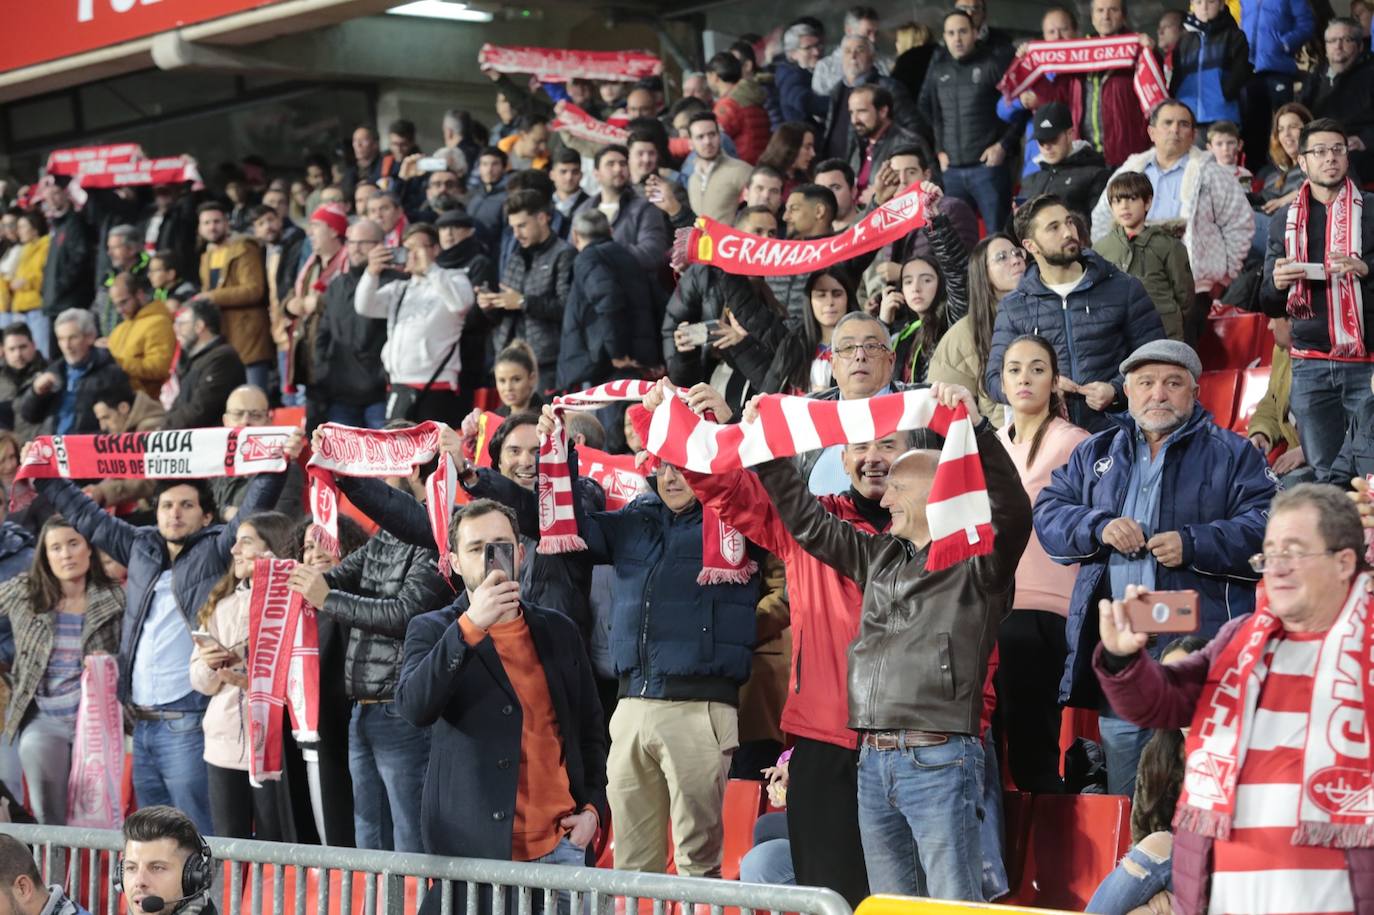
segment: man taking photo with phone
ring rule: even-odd
[[[1212,637],[1227,621],[1253,610],[1255,573],[1248,561],[1263,539],[1266,509],[1278,488],[1277,478],[1247,439],[1213,424],[1211,415],[1197,403],[1197,380],[1202,368],[1195,352],[1186,343],[1161,339],[1141,345],[1120,364],[1129,411],[1116,430],[1104,431],[1082,442],[1037,499],[1034,515],[1036,532],[1049,557],[1062,564],[1081,563],[1069,607],[1067,632],[1069,654],[1059,700],[1071,706],[1099,709],[1110,793],[1132,796],[1139,756],[1151,733],[1115,715],[1088,670],[1097,636],[1092,621],[1099,598],[1122,600],[1131,584],[1150,590],[1190,590],[1198,593],[1202,637]],[[1149,649],[1157,659],[1165,644],[1158,639]]]
[[[438,801],[424,805],[421,816],[424,849],[428,854],[585,866],[587,848],[606,819],[606,747],[602,714],[590,663],[574,623],[559,610],[538,607],[522,600],[518,566],[527,558],[518,542],[515,510],[489,499],[478,499],[456,510],[450,522],[450,563],[461,576],[463,589],[452,606],[416,617],[408,627],[397,691],[397,711],[416,727],[430,729],[433,743],[426,779],[426,795]]]

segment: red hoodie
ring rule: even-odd
[[[857,634],[862,608],[862,592],[855,581],[803,550],[787,530],[756,474],[745,470],[708,475],[686,470],[682,472],[703,504],[715,509],[722,521],[736,528],[745,538],[771,552],[784,562],[790,606],[793,651],[788,693],[781,719],[782,730],[792,735],[852,749],[858,745],[858,735],[849,726],[847,667],[849,645]],[[850,494],[818,496],[822,508],[867,534],[881,533],[856,508]],[[984,687],[983,732],[987,730],[996,701],[992,686],[998,656],[994,646]]]

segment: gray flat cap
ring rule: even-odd
[[[1196,381],[1200,375],[1202,370],[1199,357],[1193,348],[1182,342],[1168,339],[1163,339],[1145,343],[1139,347],[1119,365],[1123,375],[1144,364],[1153,363],[1162,363],[1176,365],[1187,369]]]

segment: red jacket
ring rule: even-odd
[[[785,565],[792,634],[792,656],[788,693],[781,720],[782,730],[792,735],[852,749],[857,746],[857,733],[848,727],[848,647],[857,634],[862,607],[862,592],[852,579],[802,550],[783,524],[757,475],[745,470],[708,475],[686,470],[682,472],[703,504],[715,510],[723,521],[737,529],[745,538],[777,556]],[[857,511],[849,494],[818,496],[822,508],[868,534],[881,533]],[[995,703],[993,676],[998,662],[995,644],[984,686],[983,731],[987,730]]]
[[[1142,110],[1134,86],[1134,69],[1117,69],[1109,71],[1101,86],[1101,97],[1097,111],[1086,110],[1089,100],[1088,77],[1069,77],[1063,74],[1054,80],[1041,80],[1034,87],[1041,106],[1051,101],[1061,101],[1070,109],[1075,127],[1080,137],[1085,137],[1084,120],[1096,123],[1103,141],[1101,150],[1109,168],[1116,169],[1131,155],[1151,147],[1147,129],[1147,116]]]
[[[721,130],[728,135],[734,143],[737,157],[751,165],[755,164],[766,148],[771,136],[771,123],[763,102],[767,95],[751,80],[742,80],[724,97],[715,102],[713,110]]]

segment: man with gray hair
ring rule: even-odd
[[[1280,484],[1257,450],[1244,437],[1218,426],[1196,399],[1201,365],[1196,353],[1185,343],[1164,339],[1142,344],[1120,364],[1129,411],[1117,427],[1083,441],[1036,499],[1034,527],[1045,550],[1057,563],[1079,566],[1066,626],[1068,657],[1059,700],[1067,705],[1099,709],[1110,793],[1132,796],[1140,753],[1150,733],[1115,715],[1089,671],[1097,639],[1096,614],[1099,600],[1122,600],[1129,585],[1142,585],[1148,590],[1193,590],[1199,595],[1200,636],[1214,636],[1228,621],[1254,610],[1254,583],[1259,577],[1248,560],[1261,547],[1269,504]],[[1160,639],[1148,650],[1158,660],[1165,644]]]
[[[903,129],[913,134],[924,135],[916,103],[904,85],[882,72],[875,62],[875,47],[872,40],[863,35],[848,35],[840,42],[841,78],[830,92],[825,125],[824,147],[817,149],[817,155],[826,158],[847,159],[852,136],[852,129],[848,105],[850,91],[861,85],[881,86],[892,96],[891,117]]]
[[[109,266],[101,280],[91,307],[95,315],[99,332],[107,336],[121,318],[111,300],[110,289],[116,276],[126,272],[136,276],[146,275],[150,257],[144,249],[142,234],[135,226],[125,224],[112,227],[107,233],[106,244]]]
[[[115,383],[129,383],[125,374],[107,350],[95,346],[97,335],[95,320],[88,310],[71,308],[60,313],[54,322],[54,331],[61,356],[50,363],[45,371],[35,377],[29,387],[15,402],[15,412],[27,422],[41,425],[41,434],[79,434],[100,432],[93,405],[101,393]]]
[[[784,58],[774,66],[774,81],[783,121],[823,125],[828,109],[828,97],[815,91],[812,86],[814,71],[824,52],[823,37],[817,29],[807,22],[797,21],[787,28],[783,35]]]
[[[570,240],[578,252],[573,262],[571,285],[562,319],[562,333],[557,366],[557,388],[574,391],[617,378],[641,378],[647,368],[661,364],[656,330],[660,322],[652,279],[626,247],[613,239],[611,226],[604,212],[595,208],[583,208],[573,216]]]
[[[849,8],[844,15],[844,37],[863,36],[871,45],[875,47],[880,26],[880,16],[872,6],[857,5]],[[842,80],[843,42],[835,50],[815,64],[812,80],[812,90],[819,95],[829,95]],[[883,76],[890,76],[893,66],[893,57],[883,55],[877,59],[876,68]]]
[[[683,74],[682,83],[682,93],[684,98],[692,97],[700,100],[709,107],[713,105],[715,100],[704,73],[699,71],[688,71]]]

